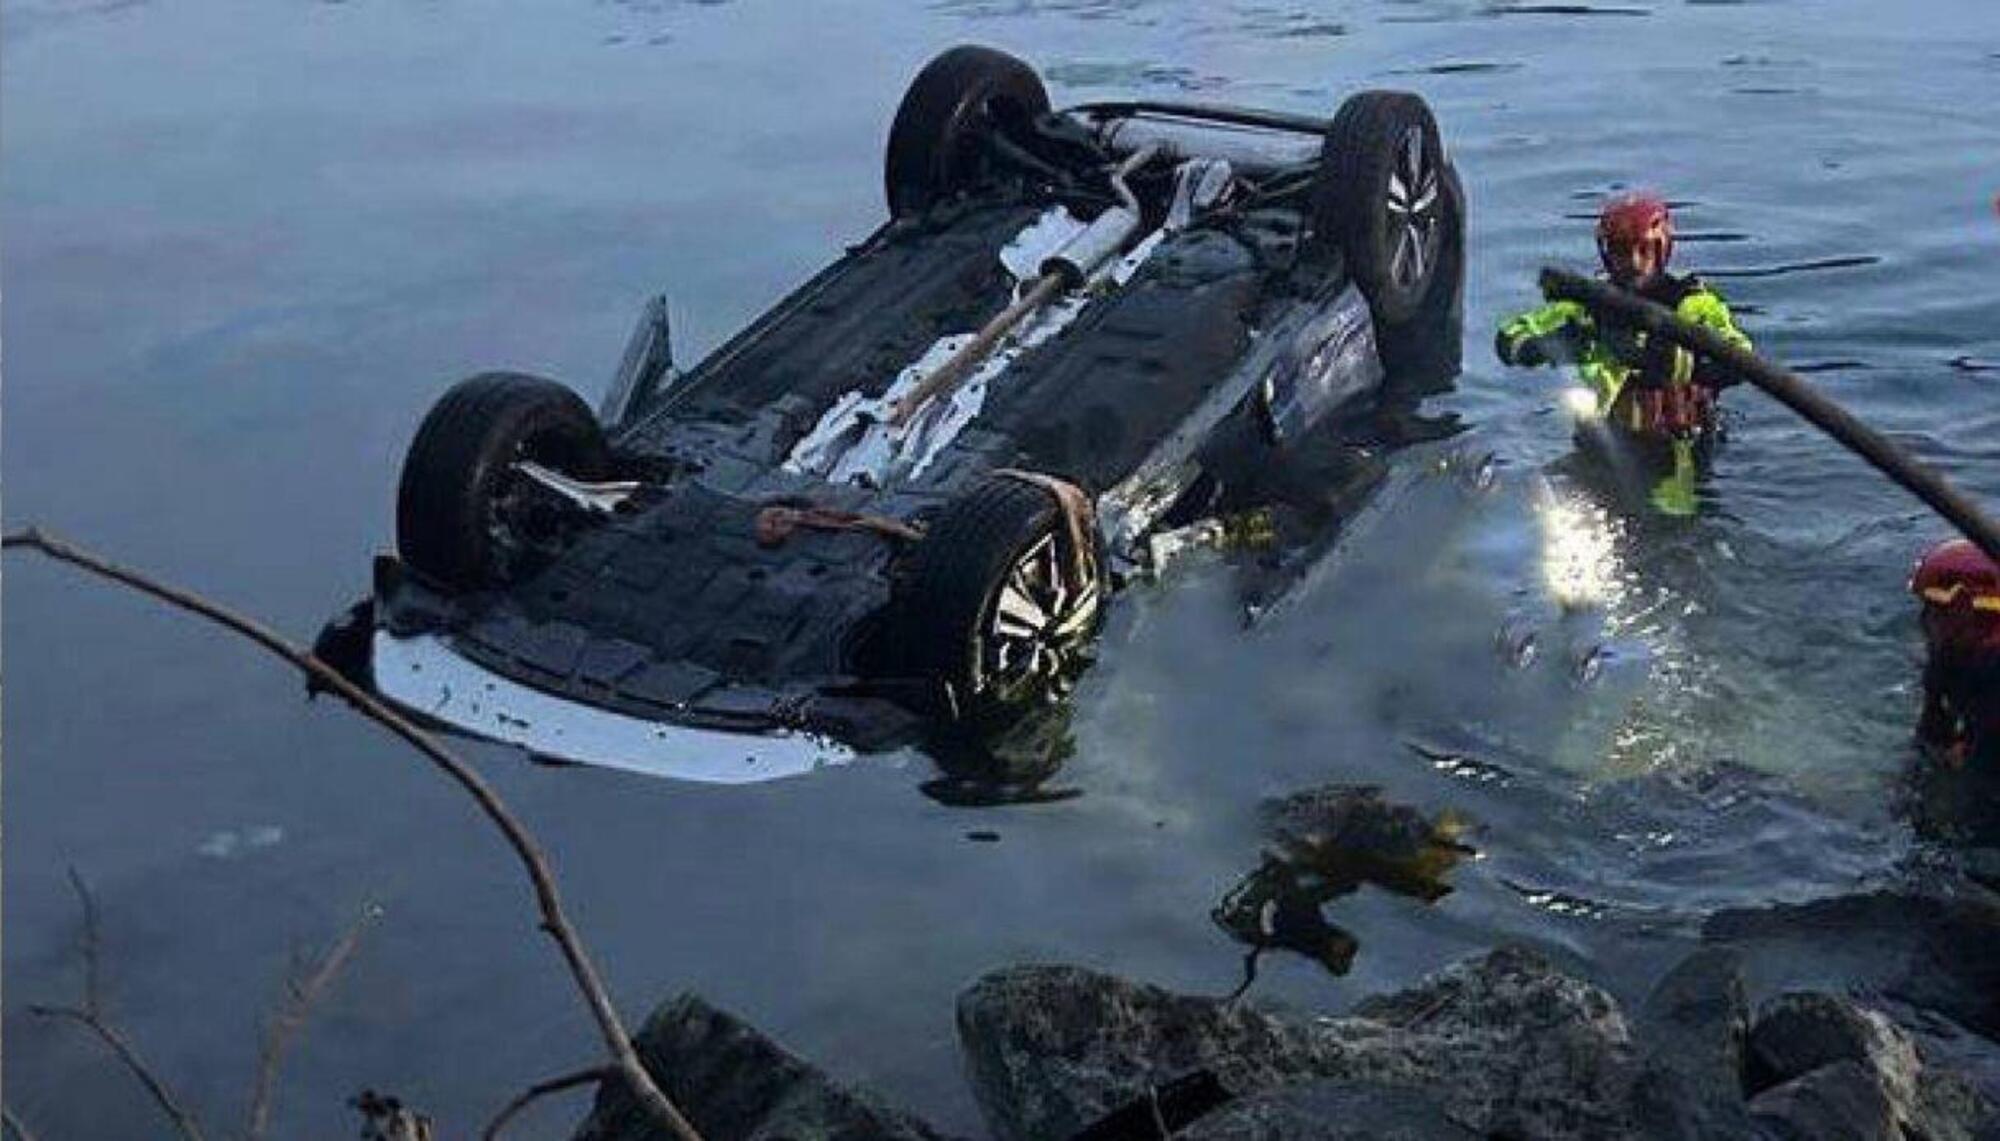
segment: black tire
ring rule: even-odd
[[[560,526],[543,512],[532,517],[518,508],[518,490],[527,481],[509,468],[515,460],[530,459],[581,479],[600,479],[609,469],[608,449],[601,429],[587,405],[570,389],[547,379],[514,373],[486,373],[458,382],[436,403],[421,424],[404,463],[398,492],[397,543],[405,564],[424,577],[453,590],[470,590],[503,585],[534,569],[560,540]]]
[[[1352,277],[1368,298],[1378,320],[1394,326],[1412,318],[1424,304],[1448,235],[1445,170],[1440,134],[1431,112],[1421,97],[1403,92],[1365,91],[1346,99],[1329,127],[1322,148],[1313,201],[1315,241],[1337,243]]]
[[[981,183],[986,173],[976,138],[986,129],[1019,127],[1050,110],[1050,98],[1040,78],[1028,64],[1008,54],[978,45],[953,47],[933,59],[917,75],[905,93],[894,119],[886,149],[885,182],[888,206],[892,217],[920,213],[938,202]]]
[[[1064,515],[1051,492],[1017,477],[987,476],[950,503],[933,519],[896,588],[905,655],[910,672],[937,682],[934,711],[948,725],[984,734],[997,731],[1065,697],[1087,664],[1103,618],[1102,540],[1092,534],[1084,581],[1075,580],[1072,543]],[[1003,610],[1003,596],[1013,593],[1046,614],[1041,626]],[[1053,594],[1051,574],[1060,576],[1061,595]]]

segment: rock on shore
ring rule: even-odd
[[[958,999],[957,1022],[968,1078],[997,1141],[1155,1141],[1162,1129],[1183,1141],[1344,1141],[1363,1138],[1584,1138],[1908,1141],[2000,1141],[1995,1100],[1941,1063],[1882,1013],[1843,996],[1804,991],[1777,995],[1752,1014],[1737,952],[1702,948],[1668,972],[1630,1019],[1601,988],[1560,971],[1535,951],[1509,946],[1463,961],[1406,990],[1365,1000],[1343,1017],[1312,1016],[1187,995],[1072,966],[1015,966],[980,977]],[[863,1092],[840,1085],[738,1020],[686,995],[658,1010],[636,1038],[643,1060],[709,1141],[937,1141],[937,1131]],[[607,1085],[576,1141],[657,1141],[623,1090]]]
[[[678,997],[656,1010],[633,1038],[642,1062],[706,1141],[942,1141],[942,1136],[914,1117],[894,1109],[867,1092],[843,1086],[742,1021],[691,994]],[[592,1111],[575,1136],[575,1141],[673,1141],[668,1134],[651,1126],[620,1082],[603,1082]]]
[[[1269,1013],[1205,998],[1178,995],[1104,974],[1066,967],[1019,967],[988,974],[961,996],[957,1013],[960,1036],[975,1094],[996,1137],[1004,1141],[1070,1137],[1111,1111],[1192,1070],[1208,1069],[1236,1096],[1319,1078],[1428,1089],[1452,1120],[1479,1133],[1503,1132],[1536,1138],[1601,1137],[1622,1131],[1631,1060],[1629,1033],[1613,999],[1597,987],[1562,974],[1532,951],[1503,949],[1448,969],[1410,990],[1364,1003],[1351,1018],[1315,1018]]]

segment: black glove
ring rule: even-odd
[[[1694,372],[1694,379],[1696,383],[1710,388],[1718,392],[1742,383],[1742,377],[1731,370],[1717,367],[1706,358],[1698,358]]]
[[[1541,338],[1524,338],[1515,344],[1503,331],[1495,335],[1495,354],[1503,364],[1522,367],[1535,367],[1552,363]]]

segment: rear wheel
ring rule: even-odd
[[[1465,272],[1464,230],[1467,206],[1457,172],[1447,163],[1445,170],[1446,202],[1442,221],[1445,231],[1429,292],[1419,310],[1406,322],[1378,327],[1377,347],[1394,393],[1413,396],[1428,395],[1443,391],[1461,370],[1463,353],[1463,303]]]
[[[574,516],[513,465],[529,460],[579,479],[601,479],[609,470],[608,449],[600,427],[586,404],[573,391],[548,379],[513,373],[487,373],[457,383],[433,407],[418,430],[403,467],[398,493],[397,542],[404,563],[428,579],[454,590],[501,586],[531,572],[560,552],[574,527]]]
[[[1351,96],[1337,112],[1323,143],[1313,205],[1316,241],[1337,243],[1352,276],[1382,322],[1397,325],[1415,316],[1427,297],[1449,235],[1448,191],[1441,139],[1433,116],[1421,97],[1403,92],[1369,91]]]
[[[980,46],[967,45],[950,49],[934,58],[912,81],[895,115],[884,161],[887,199],[892,216],[920,213],[938,202],[979,184],[988,174],[980,138],[989,131],[1019,128],[1050,110],[1050,100],[1042,81],[1028,64],[1008,54]]]
[[[952,724],[984,732],[997,730],[1066,696],[1090,661],[1103,610],[1102,558],[1093,522],[1080,545],[1053,491],[1020,478],[996,475],[982,480],[946,507],[930,525],[897,589],[906,649],[913,672],[937,681],[939,712]]]

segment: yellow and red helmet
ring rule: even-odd
[[[1615,276],[1620,266],[1626,264],[1628,252],[1643,245],[1651,247],[1656,272],[1664,272],[1669,262],[1673,246],[1673,223],[1668,204],[1657,195],[1646,193],[1631,193],[1614,198],[1603,207],[1598,220],[1596,236],[1600,257],[1606,269]]]
[[[1962,654],[2000,654],[2000,566],[1970,541],[1957,539],[1937,544],[1916,564],[1909,588],[1922,601],[1924,633],[1934,648]]]

